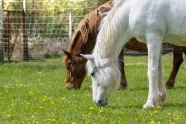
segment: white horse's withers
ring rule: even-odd
[[[148,48],[148,69],[149,87],[149,91],[148,98],[146,104],[142,107],[147,108],[153,108],[159,105],[165,101],[166,97],[166,91],[163,76],[161,62],[161,49],[162,43],[166,42],[180,46],[186,46],[186,0],[114,0],[114,4],[112,9],[102,21],[100,30],[97,39],[96,45],[92,55],[81,55],[88,59],[87,66],[88,72],[91,76],[93,85],[93,99],[96,104],[100,106],[104,106],[108,103],[108,99],[110,95],[118,86],[120,77],[120,73],[117,64],[117,59],[120,52],[125,43],[134,37],[140,41],[146,43]]]

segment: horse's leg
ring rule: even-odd
[[[123,47],[119,55],[119,59],[118,57],[119,61],[120,62],[118,62],[121,74],[121,80],[119,88],[119,90],[122,90],[127,88],[127,80],[125,74],[124,66],[124,62],[123,53],[124,47]]]
[[[171,72],[171,74],[167,82],[166,83],[166,87],[168,88],[172,88],[174,85],[175,79],[180,66],[183,61],[183,55],[182,57],[183,47],[175,46],[173,46],[173,68]]]
[[[158,89],[159,100],[159,104],[163,104],[166,98],[166,90],[165,86],[164,77],[162,69],[161,54],[160,56],[158,70],[159,74]]]
[[[148,71],[149,87],[149,91],[148,98],[146,104],[142,107],[145,108],[153,108],[159,105],[159,104],[164,101],[158,101],[161,100],[165,100],[166,95],[165,94],[166,91],[162,91],[165,90],[164,88],[160,90],[158,88],[159,84],[158,86],[159,79],[158,81],[159,77],[158,71],[163,71],[162,70],[160,65],[159,67],[160,58],[161,54],[161,50],[162,40],[163,38],[158,35],[152,33],[148,33],[146,37],[147,39],[148,57]],[[164,77],[162,76],[160,76],[160,78]],[[163,72],[159,72],[161,73]],[[159,96],[160,95],[162,96]]]

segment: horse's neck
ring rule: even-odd
[[[93,35],[95,34],[89,34],[88,39],[86,43],[83,43],[83,40],[78,41],[75,45],[72,51],[73,56],[74,55],[85,54],[90,54],[93,49],[95,45],[96,39],[97,34]]]
[[[125,43],[131,39],[131,36],[128,31],[128,16],[129,10],[128,12],[128,7],[125,9],[121,9],[121,7],[113,7],[113,8],[103,20],[103,21],[101,24],[100,32],[99,33],[97,37],[97,41],[94,52],[95,57],[103,59],[106,58],[110,58],[111,61],[116,61],[118,58],[119,54],[121,51]],[[121,16],[119,12],[121,11],[124,10],[125,13]],[[120,10],[118,11],[117,9],[119,8]],[[115,6],[119,6],[121,5],[117,5]]]

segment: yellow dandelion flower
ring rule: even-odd
[[[9,109],[9,111],[12,111],[12,109]]]
[[[43,99],[47,99],[47,96],[43,96]]]
[[[173,122],[171,122],[171,124],[176,124]]]
[[[169,111],[168,116],[169,116],[173,113],[171,113]]]
[[[61,97],[63,98],[60,100],[64,101],[65,99],[65,97]]]
[[[98,112],[102,113],[104,111],[102,109]]]
[[[23,84],[19,84],[20,87],[24,85]]]
[[[5,88],[9,88],[9,86],[5,86]]]
[[[53,101],[49,102],[53,105],[54,105],[54,102]]]
[[[56,122],[56,119],[52,119],[52,122]]]
[[[155,110],[154,113],[157,114],[159,112]]]
[[[161,106],[158,106],[155,108],[160,109],[161,109]]]
[[[89,107],[89,110],[93,110],[94,108],[93,107]]]
[[[150,124],[156,124],[156,122],[155,121],[151,121]]]
[[[14,102],[12,105],[13,106],[15,106]]]
[[[30,91],[29,90],[29,94],[34,94],[34,92]]]
[[[39,109],[42,109],[44,107],[40,106]]]
[[[35,124],[39,124],[39,122],[35,122]]]
[[[32,119],[36,117],[34,116],[33,114],[31,117]]]
[[[72,124],[78,124],[76,122],[72,122]]]
[[[7,117],[11,117],[11,114],[7,114]]]

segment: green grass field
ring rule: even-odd
[[[143,109],[143,104],[146,102],[148,93],[147,64],[147,56],[126,56],[125,61],[126,67],[125,67],[128,83],[128,89],[123,91],[117,91],[110,97],[108,105],[102,108],[99,108],[93,103],[92,98],[91,81],[90,77],[86,77],[80,90],[69,90],[65,88],[65,82],[66,72],[64,67],[61,63],[61,58],[50,59],[40,62],[20,62],[0,65],[0,124],[73,124],[182,124],[186,122],[186,76],[185,72],[186,66],[186,61],[182,64],[178,74],[174,88],[170,90],[167,90],[167,99],[165,104],[154,109]],[[170,73],[172,66],[172,56],[163,56],[164,75],[166,81]]]

